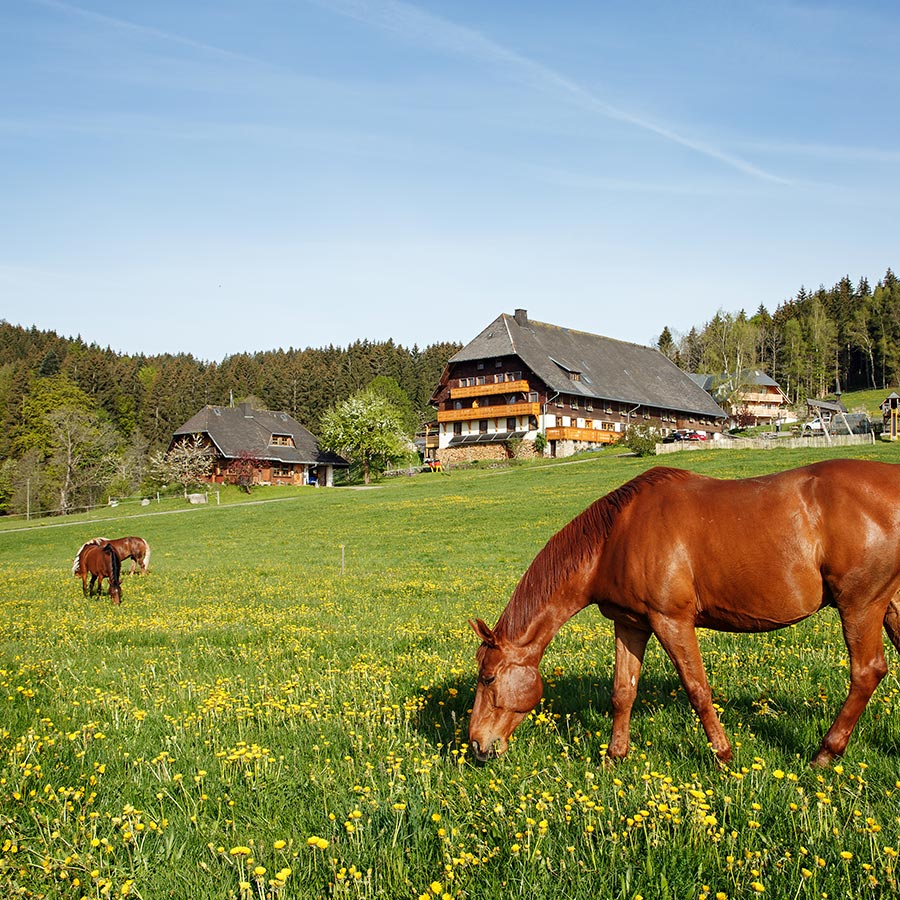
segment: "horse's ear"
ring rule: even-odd
[[[488,647],[496,647],[496,640],[493,631],[481,619],[471,620],[470,618],[469,623],[476,634]]]

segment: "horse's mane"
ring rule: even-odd
[[[653,467],[596,501],[555,534],[538,554],[520,580],[494,629],[496,637],[509,637],[521,634],[538,611],[546,604],[554,590],[567,576],[577,570],[597,549],[599,544],[609,533],[618,515],[640,492],[661,482],[690,477],[688,471],[666,467]]]
[[[102,546],[103,550],[109,558],[111,570],[110,581],[110,585],[118,588],[120,587],[121,565],[118,555],[111,545],[108,543]]]

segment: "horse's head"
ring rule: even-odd
[[[508,739],[515,729],[542,698],[543,686],[538,667],[538,661],[534,655],[498,639],[488,626],[480,619],[469,623],[483,642],[477,654],[479,672],[475,699],[469,725],[469,743],[476,758],[482,762],[493,756],[503,755],[508,746]]]

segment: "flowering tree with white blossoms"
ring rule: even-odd
[[[403,458],[407,451],[409,437],[404,432],[401,411],[386,398],[369,390],[364,390],[339,403],[325,414],[319,429],[319,442],[321,447],[339,454],[350,461],[361,466],[365,483],[370,484],[372,471],[382,471],[392,463]]]

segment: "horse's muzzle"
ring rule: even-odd
[[[499,738],[497,738],[485,749],[481,747],[480,743],[476,740],[472,740],[471,747],[476,760],[481,763],[485,763],[490,759],[499,757],[506,751],[506,742]]]

